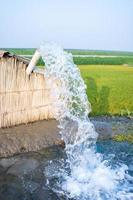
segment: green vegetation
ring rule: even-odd
[[[73,49],[71,50],[67,49],[65,50],[75,55],[86,55],[93,56],[91,57],[74,57],[74,60],[75,64],[82,65],[94,64],[103,65],[121,65],[125,64],[129,65],[133,65],[133,52],[129,52],[113,51],[105,51],[83,50]],[[36,49],[34,48],[8,48],[4,50],[6,50],[9,51],[14,54],[23,55],[27,55],[30,59],[29,55],[31,55],[31,58]],[[38,65],[42,65],[44,64],[42,60],[43,59],[40,59]],[[93,57],[95,55],[96,56],[104,56],[102,57]],[[114,56],[116,57],[111,57]]]
[[[1,49],[4,50],[8,51],[14,54],[23,55],[33,55],[36,49],[37,48],[1,48],[0,51]]]
[[[100,65],[125,65],[123,64],[132,65],[133,63],[133,56],[125,56],[121,57],[74,57],[74,63],[80,65],[86,65],[90,64],[93,65],[91,64]]]
[[[90,65],[82,65],[80,66],[79,66],[82,76],[84,79],[87,86],[87,92],[88,98],[91,103],[92,107],[92,111],[91,115],[123,115],[128,116],[133,114],[133,67],[122,66]]]
[[[73,54],[74,55],[96,55],[111,56],[133,56],[133,52],[116,51],[110,51],[94,50],[89,50],[73,49],[66,49],[66,51]],[[36,48],[2,48],[0,49],[4,49],[8,51],[12,52],[16,54],[25,55],[33,55],[34,51],[35,53]]]
[[[73,59],[75,64],[80,65],[133,65],[133,57],[101,57],[103,58],[99,57],[74,57]],[[39,66],[44,65],[44,63],[41,57],[38,63]]]
[[[114,141],[121,142],[126,142],[133,143],[133,134],[118,134],[114,136],[113,139]]]
[[[74,49],[67,49],[65,50],[73,54],[74,55],[96,55],[111,56],[133,56],[133,52],[118,51],[109,51],[95,50],[88,50]]]

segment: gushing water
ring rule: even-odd
[[[58,195],[64,195],[68,198],[72,198],[78,200],[100,200],[109,199],[113,200],[122,199],[122,200],[133,199],[133,194],[131,190],[129,180],[133,182],[127,173],[127,165],[116,166],[115,168],[110,167],[108,160],[104,160],[102,154],[96,152],[96,148],[97,134],[93,125],[90,121],[88,117],[89,112],[91,111],[91,107],[88,101],[86,93],[86,85],[81,77],[80,72],[77,66],[73,63],[73,59],[71,54],[66,52],[59,46],[55,44],[47,44],[47,43],[39,48],[40,52],[43,59],[45,63],[45,73],[44,75],[46,79],[48,87],[51,88],[51,97],[54,101],[53,105],[55,109],[53,110],[55,117],[59,122],[60,132],[62,138],[65,142],[65,151],[68,159],[61,160],[58,169],[51,170],[52,162],[49,166],[49,176],[55,177],[57,181],[53,184],[53,190],[57,192]]]

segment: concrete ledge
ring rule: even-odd
[[[59,131],[57,127],[57,121],[53,120],[48,120],[50,121],[43,120],[45,121],[40,121],[32,123],[25,125],[20,125],[9,128],[1,128],[0,131],[0,157],[6,157],[14,154],[31,151],[36,151],[41,149],[42,148],[49,147],[56,144],[60,143],[60,138]]]
[[[42,120],[44,121],[39,121],[32,123],[20,125],[9,128],[1,128],[0,131],[0,157],[5,157],[20,153],[32,151],[35,151],[55,145],[59,145],[63,146],[64,144],[60,136],[58,126],[57,128],[58,122],[55,120]],[[129,133],[128,129],[133,131],[133,120],[125,119],[121,121],[119,119],[113,120],[115,119],[109,119],[109,121],[106,117],[105,119],[100,118],[94,118],[90,120],[93,122],[97,132],[99,133],[99,138],[97,139],[104,140],[110,139],[113,138],[115,134],[116,135],[120,133]]]

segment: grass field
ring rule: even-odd
[[[110,56],[108,55],[113,56],[133,56],[133,52],[121,51],[111,51],[97,50],[84,50],[78,49],[80,50],[76,49],[68,49],[67,51],[73,54],[74,55],[101,55],[106,56],[104,55]]]
[[[88,65],[80,65],[79,67],[81,71],[82,76],[84,79],[87,86],[87,92],[88,98],[91,103],[92,107],[92,115],[127,115],[129,116],[133,114],[133,67],[122,66],[118,66]]]
[[[133,52],[121,51],[110,51],[94,50],[89,50],[73,49],[66,49],[66,51],[72,53],[74,55],[106,55],[110,56],[108,55],[115,56],[133,56]],[[0,48],[0,49],[4,49],[8,51],[10,51],[17,54],[26,55],[33,55],[34,51],[35,53],[36,48]]]
[[[74,57],[74,60],[75,64],[82,65],[89,65],[87,64],[94,65],[92,64],[97,65],[133,65],[133,56],[118,56],[114,57]]]
[[[99,64],[106,65],[121,65],[125,64],[129,65],[133,65],[133,52],[128,52],[116,51],[112,51],[88,50],[68,49],[66,49],[66,51],[72,53],[73,55],[80,55],[78,56],[85,55],[83,56],[88,55],[91,57],[74,57],[74,63],[80,65],[86,65],[91,64],[95,65],[96,64],[101,65]],[[31,55],[31,58],[36,49],[34,48],[8,48],[4,50],[7,50],[15,54],[28,56]],[[43,65],[43,62],[41,58],[38,63],[38,65]],[[92,57],[94,56],[94,55],[98,57]],[[99,57],[100,56],[105,56],[103,57]],[[112,57],[113,56],[115,57]]]
[[[20,55],[33,55],[34,51],[35,53],[36,48],[0,48],[6,50],[12,53]]]

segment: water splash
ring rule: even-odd
[[[51,97],[54,101],[53,105],[55,109],[54,110],[55,118],[59,120],[60,134],[66,145],[65,149],[67,157],[65,161],[63,159],[64,164],[60,164],[60,168],[55,170],[55,168],[50,176],[58,178],[58,181],[54,184],[53,189],[59,194],[64,194],[66,197],[83,200],[89,199],[94,200],[113,199],[111,200],[122,199],[124,200],[133,198],[133,194],[130,190],[126,172],[128,167],[124,165],[119,166],[114,169],[109,165],[107,160],[103,160],[102,154],[96,152],[96,148],[97,134],[93,125],[90,121],[88,117],[89,112],[91,111],[91,107],[88,101],[86,93],[86,85],[81,77],[80,72],[77,66],[73,62],[72,54],[65,52],[59,45],[47,43],[39,48],[40,52],[43,59],[45,63],[45,74],[44,74],[48,86],[51,90]],[[49,168],[49,175],[51,171]]]

